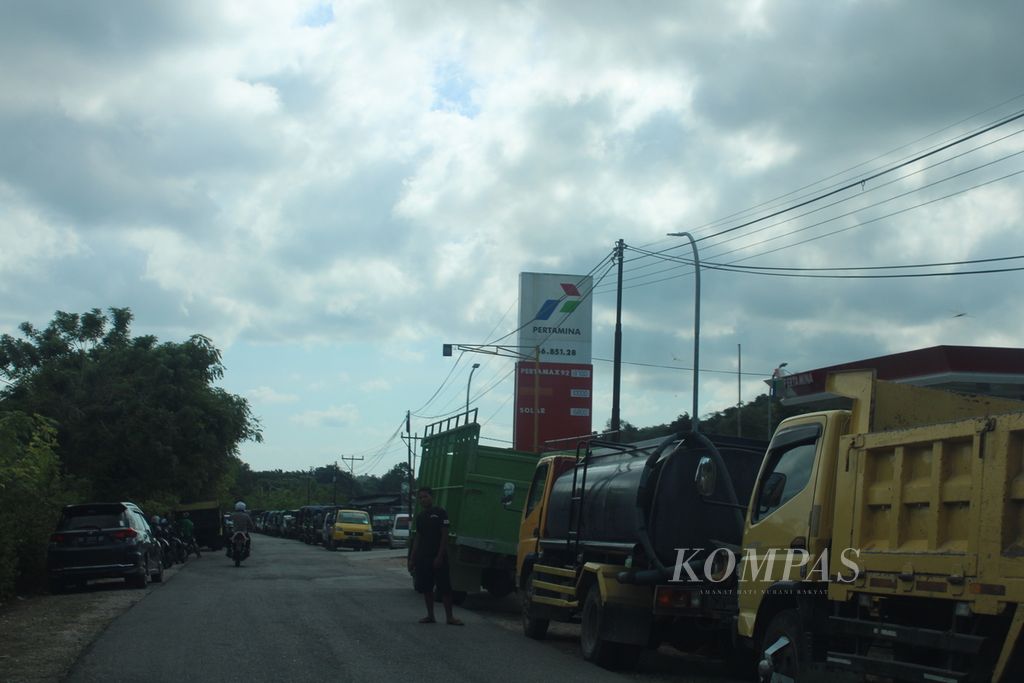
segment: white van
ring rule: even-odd
[[[394,519],[390,535],[389,546],[391,549],[408,546],[410,534],[410,526],[411,522],[409,514],[397,514]]]

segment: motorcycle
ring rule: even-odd
[[[170,542],[166,536],[163,530],[159,528],[154,528],[154,535],[159,546],[160,550],[160,561],[164,569],[170,568],[174,562],[174,558]]]
[[[234,561],[236,567],[240,566],[241,562],[249,556],[250,552],[250,544],[249,540],[244,532],[238,531],[233,534],[231,538],[231,556]]]
[[[194,537],[187,539],[182,539],[186,559],[192,554],[194,553],[197,559],[201,557],[199,546]]]
[[[173,562],[183,564],[187,561],[188,553],[185,544],[179,536],[172,531],[168,531],[167,539],[169,543],[171,557]]]

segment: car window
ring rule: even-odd
[[[816,451],[816,443],[808,443],[798,444],[786,450],[773,454],[772,458],[773,464],[766,472],[759,486],[756,506],[753,512],[753,522],[758,521],[771,514],[803,490],[810,480]]]
[[[364,524],[368,523],[368,516],[366,513],[354,512],[342,512],[340,514],[341,522],[345,523]]]
[[[410,521],[409,517],[402,517],[397,519],[396,518],[395,527],[397,529],[404,530],[408,530],[410,525]]]
[[[549,467],[549,463],[545,463],[537,468],[530,486],[525,513],[528,515],[540,501],[542,497]]]
[[[97,528],[101,529],[110,528],[127,527],[127,522],[122,514],[84,514],[80,515],[71,515],[64,518],[60,528],[63,530],[71,530]]]

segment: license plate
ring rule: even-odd
[[[346,532],[346,535],[351,536],[357,536],[361,535],[361,532]]]

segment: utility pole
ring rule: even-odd
[[[738,361],[737,378],[738,397],[737,408],[737,436],[742,438],[742,421],[741,417],[742,403],[742,386],[741,382],[742,370],[742,363],[741,344],[737,344]]]
[[[343,456],[339,456],[341,460],[346,461],[344,460],[350,461],[349,467],[350,473],[354,478],[354,462],[364,460],[364,457],[360,456],[361,457]]]
[[[411,411],[407,411],[406,418],[406,428],[408,452],[408,489],[407,496],[408,512],[411,516],[413,512],[413,490],[414,482],[413,475],[412,444],[410,414]]]
[[[613,387],[610,430],[614,433],[613,439],[619,442],[620,418],[621,363],[622,330],[621,326],[624,240],[619,239],[616,246],[616,250],[618,265],[618,273],[616,307],[616,320],[614,334],[613,381]]]

